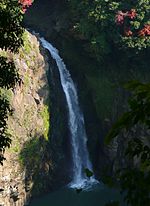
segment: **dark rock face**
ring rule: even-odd
[[[68,16],[66,8],[65,0],[36,0],[33,4],[32,6],[27,12],[25,16],[25,21],[24,21],[26,26],[33,29],[38,32],[46,38],[50,39],[55,41],[58,35],[64,28],[68,27],[68,20],[69,22]]]
[[[55,172],[53,180],[55,184],[53,184],[53,187],[59,187],[67,184],[70,180],[70,169],[71,155],[69,139],[68,119],[67,117],[68,111],[67,113],[66,101],[60,81],[59,71],[55,62],[51,57],[52,56],[48,55],[50,67],[48,75],[50,86],[51,94],[50,92],[51,100],[51,109],[52,107],[51,116],[51,131],[50,146],[50,150],[49,150],[52,155],[53,162],[55,162],[54,168],[55,166],[54,172]]]

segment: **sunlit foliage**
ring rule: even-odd
[[[132,49],[141,50],[150,47],[150,5],[149,0],[124,1],[104,0],[70,0],[70,3],[74,17],[73,22],[73,28],[74,32],[78,32],[83,35],[82,38],[89,40],[91,48],[96,53],[109,53],[112,47],[116,46],[125,49]]]
[[[3,57],[3,53],[2,50],[7,52],[10,53],[18,52],[19,49],[22,44],[23,46],[23,39],[22,37],[24,32],[24,28],[22,26],[23,17],[24,11],[27,7],[31,5],[31,1],[24,1],[18,2],[18,0],[0,0],[0,48],[1,52],[0,59],[0,163],[2,164],[3,160],[5,159],[4,156],[5,148],[10,146],[11,141],[10,137],[7,133],[7,121],[8,117],[11,112],[10,104],[8,99],[7,98],[4,94],[7,89],[12,89],[15,85],[19,79],[19,76],[14,64],[13,59],[9,58],[7,55]]]

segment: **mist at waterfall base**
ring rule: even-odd
[[[122,199],[119,192],[113,189],[109,189],[104,185],[95,180],[94,176],[88,178],[85,173],[85,167],[92,171],[92,165],[90,161],[87,146],[87,139],[84,122],[84,118],[81,110],[79,105],[77,92],[73,81],[68,70],[67,69],[63,61],[59,55],[58,50],[55,48],[48,42],[43,38],[39,38],[44,48],[46,48],[50,53],[52,57],[56,62],[59,71],[61,84],[65,95],[68,109],[68,125],[70,130],[70,134],[72,157],[72,180],[69,185],[59,190],[46,195],[40,198],[35,199],[31,202],[30,206],[86,206],[99,206],[97,205],[103,206],[108,202],[120,200],[122,206],[124,205]],[[80,189],[78,188],[83,188],[82,192],[78,193],[76,189]]]

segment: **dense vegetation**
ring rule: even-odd
[[[4,154],[5,148],[10,146],[11,141],[10,137],[7,133],[7,122],[8,116],[12,110],[10,109],[9,95],[7,95],[7,94],[10,88],[11,90],[19,80],[19,76],[12,58],[11,57],[11,53],[14,52],[18,52],[20,46],[23,45],[23,38],[24,28],[22,27],[23,15],[27,7],[31,5],[32,1],[23,0],[17,1],[19,0],[1,0],[0,3],[0,20],[1,18],[0,25],[0,47],[1,51],[0,58],[0,161],[1,165],[2,163],[5,158],[4,159]],[[5,50],[9,53],[9,57],[8,55],[6,56]]]
[[[70,0],[70,2],[74,17],[73,25],[73,29],[83,35],[83,38],[88,40],[91,48],[95,53],[98,57],[102,53],[110,53],[114,47],[127,49],[131,48],[136,50],[136,51],[150,47],[150,23],[149,21],[150,5],[148,0],[124,1],[117,1],[109,0],[99,1],[95,0],[93,1],[87,0],[83,1],[75,0]]]
[[[88,0],[71,0],[69,1],[73,17],[71,31],[75,37],[83,41],[85,48],[93,58],[96,58],[100,62],[103,67],[107,67],[114,68],[118,67],[124,71],[128,68],[133,69],[141,69],[149,67],[149,61],[148,57],[150,54],[150,5],[149,0],[123,1],[103,0],[105,1],[97,0],[92,1]],[[124,155],[124,159],[127,160],[123,168],[121,165],[117,172],[116,170],[115,178],[119,183],[120,187],[125,193],[125,200],[128,205],[139,206],[143,205],[148,206],[150,201],[149,184],[150,186],[150,156],[149,135],[150,123],[149,119],[150,115],[149,113],[150,103],[150,88],[148,82],[142,83],[135,80],[128,83],[125,87],[131,92],[131,96],[129,100],[129,108],[114,125],[106,138],[106,143],[108,144],[112,141],[114,141],[119,138],[122,138],[124,146],[124,151],[122,151]],[[111,205],[119,205],[119,203],[115,203]]]
[[[127,68],[136,68],[141,69],[149,67],[150,41],[150,5],[149,0],[128,0],[124,1],[118,0],[66,0],[70,6],[71,16],[70,33],[83,42],[85,50],[89,53],[90,57],[94,58],[101,63],[102,66],[107,67],[117,68],[124,70]],[[149,83],[143,83],[136,81],[131,81],[126,87],[131,93],[131,97],[129,101],[129,108],[115,124],[106,138],[107,144],[115,139],[120,138],[125,139],[126,144],[123,152],[126,157],[130,159],[124,167],[120,167],[116,173],[115,177],[123,191],[126,191],[125,200],[129,205],[136,206],[149,206],[150,198],[150,148],[149,144],[150,114],[150,87]],[[27,8],[32,2],[29,0],[15,0],[0,0],[0,48],[13,52],[17,52],[19,47],[23,44],[22,35],[24,31],[22,25],[23,15]],[[19,79],[19,77],[12,60],[4,55],[0,57],[1,72],[0,73],[0,153],[0,163],[4,158],[3,154],[6,147],[10,145],[11,140],[7,133],[7,126],[6,121],[11,110],[6,92],[7,90],[12,89]]]

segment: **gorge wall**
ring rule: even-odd
[[[39,180],[48,175],[49,171],[53,166],[51,160],[46,158],[47,152],[49,134],[50,124],[50,114],[49,112],[50,108],[49,87],[47,77],[47,72],[49,68],[48,63],[41,54],[41,49],[37,38],[26,31],[24,35],[24,47],[20,48],[19,53],[14,55],[7,53],[5,55],[14,60],[16,66],[19,70],[20,77],[20,81],[14,90],[6,94],[10,99],[13,111],[13,115],[9,117],[8,124],[8,134],[10,134],[12,140],[11,147],[6,150],[5,155],[6,161],[4,161],[4,165],[0,167],[0,187],[1,191],[0,196],[0,205],[10,206],[28,204],[31,194],[37,194],[45,188],[45,183]]]
[[[31,198],[57,189],[65,185],[70,182],[70,161],[71,156],[67,118],[67,111],[65,98],[61,86],[59,74],[56,63],[46,51],[40,45],[37,34],[34,35],[26,31],[23,38],[24,40],[24,46],[20,49],[18,54],[13,55],[8,52],[0,51],[5,55],[14,60],[17,69],[18,69],[20,77],[20,81],[13,90],[9,90],[8,94],[6,94],[10,100],[13,112],[8,121],[8,133],[12,140],[11,147],[6,150],[5,154],[6,160],[0,168],[0,204],[9,206],[18,205],[28,205]]]
[[[104,147],[104,138],[114,122],[115,122],[122,112],[127,109],[127,103],[128,93],[122,88],[125,81],[132,79],[147,81],[150,77],[147,67],[141,67],[137,68],[136,66],[131,68],[129,66],[133,59],[124,57],[125,53],[120,51],[116,51],[110,56],[104,59],[103,57],[98,61],[94,55],[90,53],[90,51],[86,39],[75,35],[70,29],[70,24],[72,24],[72,15],[66,1],[56,0],[58,1],[50,0],[37,0],[29,10],[26,15],[25,20],[25,24],[29,27],[39,32],[59,50],[60,54],[68,68],[77,87],[79,97],[79,101],[85,117],[85,122],[88,138],[88,145],[91,158],[97,175],[99,177],[104,174],[107,167],[112,172],[117,166],[122,158],[122,154],[119,149],[123,143],[118,140],[113,143],[108,147]],[[117,62],[119,57],[119,63]]]
[[[31,197],[55,190],[65,185],[70,182],[71,158],[71,151],[68,128],[66,100],[63,93],[56,63],[47,52],[40,47],[39,42],[36,37],[26,32],[24,38],[25,42],[24,46],[17,55],[5,54],[14,59],[20,74],[21,80],[14,90],[6,94],[11,99],[13,111],[13,115],[9,118],[8,125],[8,132],[12,138],[12,143],[10,148],[5,153],[6,160],[3,167],[0,168],[0,205],[21,205],[28,204]],[[101,179],[106,170],[111,174],[124,160],[122,152],[122,145],[125,143],[119,140],[115,141],[108,147],[104,147],[104,138],[114,122],[117,118],[127,107],[127,99],[128,95],[122,88],[122,83],[130,79],[138,79],[146,81],[150,79],[150,75],[146,67],[141,69],[127,67],[124,58],[123,54],[115,54],[108,59],[99,61],[89,52],[86,40],[75,36],[69,29],[71,22],[70,12],[65,0],[36,0],[33,5],[26,13],[25,24],[29,29],[37,31],[49,41],[53,43],[59,50],[60,54],[68,68],[77,88],[80,105],[85,117],[85,123],[88,140],[87,144],[94,169],[97,178]],[[120,64],[117,63],[117,55],[120,57]]]

